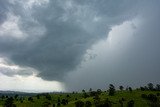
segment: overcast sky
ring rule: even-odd
[[[117,86],[122,85],[136,87],[147,84],[149,82],[157,84],[160,80],[159,76],[160,74],[160,20],[160,0],[117,0],[119,1],[111,0],[0,0],[0,90],[13,90],[34,92],[53,91],[69,91],[87,89],[91,88],[95,89],[99,88],[104,89],[111,83]]]

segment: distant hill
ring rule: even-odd
[[[12,91],[8,90],[6,91],[0,90],[0,96],[4,95],[7,96],[15,96],[17,94],[20,96],[33,96],[37,94],[35,93],[30,93],[18,91]]]

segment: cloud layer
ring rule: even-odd
[[[150,82],[155,84],[159,84],[160,78],[159,79],[160,71],[160,48],[159,50],[160,42],[160,35],[159,37],[160,32],[159,27],[160,29],[160,23],[159,21],[160,15],[159,11],[160,7],[158,6],[160,2],[158,1],[154,1],[146,2],[142,1],[139,5],[140,9],[136,17],[131,20],[126,21],[123,23],[112,27],[112,28],[108,35],[108,38],[101,41],[92,47],[92,50],[88,50],[90,54],[96,54],[95,60],[91,60],[82,63],[82,67],[77,70],[77,72],[73,72],[69,74],[66,78],[67,84],[69,90],[82,90],[83,88],[87,89],[92,88],[94,89],[101,88],[106,90],[109,84],[111,83],[118,87],[119,85],[136,87],[143,86]]]
[[[38,76],[48,80],[62,80],[65,74],[71,71],[74,71],[81,62],[87,49],[89,49],[93,44],[102,39],[107,37],[107,35],[110,30],[111,26],[115,25],[120,24],[125,21],[133,18],[137,15],[137,11],[140,8],[137,8],[138,2],[136,1],[128,1],[124,0],[117,2],[110,0],[106,1],[106,0],[99,1],[95,0],[92,2],[84,0],[80,1],[68,0],[69,1],[49,0],[44,0],[40,1],[36,0],[21,1],[17,0],[1,0],[0,2],[1,6],[0,13],[2,17],[0,19],[0,56],[8,58],[10,61],[16,65],[24,67],[29,67],[35,69],[39,71]]]

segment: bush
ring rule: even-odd
[[[141,94],[141,97],[145,99],[147,99],[149,97],[145,94]]]
[[[148,103],[149,107],[160,107],[160,102],[150,102]]]
[[[120,106],[123,107],[123,101],[121,100],[119,100]]]
[[[75,107],[84,107],[84,102],[79,100],[80,101],[75,102]]]
[[[112,106],[111,102],[107,99],[106,99],[103,105],[103,107],[112,107]]]
[[[18,98],[18,94],[17,93],[14,97],[16,100]]]
[[[122,97],[121,101],[122,100],[123,101],[127,101]]]
[[[8,97],[6,101],[5,102],[4,107],[16,107],[15,103],[14,105],[13,102],[13,98],[11,96],[9,99]]]
[[[42,107],[50,107],[48,106],[52,103],[48,102],[43,102]]]
[[[61,104],[59,101],[57,104],[57,107],[59,107]]]
[[[36,96],[38,100],[39,98],[40,100],[40,95],[39,94]]]
[[[56,105],[54,103],[52,107],[56,107]]]
[[[132,88],[130,87],[128,88],[130,92],[132,92]]]
[[[68,100],[64,99],[63,98],[61,104],[65,105],[68,104]]]
[[[31,97],[29,97],[28,100],[29,101],[33,102],[33,98]]]
[[[84,99],[85,98],[89,97],[89,96],[85,91],[83,94]]]
[[[102,90],[101,89],[97,89],[97,94],[101,94],[102,92]]]
[[[142,91],[145,91],[145,88],[144,87],[140,87],[141,92]]]
[[[90,96],[96,96],[98,93],[95,91],[91,91],[90,94]]]
[[[51,100],[51,97],[48,93],[46,96],[46,99]]]
[[[153,101],[151,102],[156,102],[158,100],[157,96],[153,94],[149,94],[148,96],[148,100]]]
[[[99,101],[100,101],[100,99],[99,95],[97,95],[93,97],[94,100]]]
[[[156,93],[157,96],[160,96],[160,93]]]
[[[107,98],[105,101],[95,101],[95,107],[112,107],[111,100],[110,102]]]
[[[127,103],[127,107],[134,107],[134,102],[135,101],[131,100]]]
[[[110,84],[109,87],[109,95],[112,96],[115,94],[115,88],[113,84]]]
[[[71,96],[68,95],[65,97],[69,98]]]
[[[92,103],[90,101],[86,101],[85,103],[85,107],[92,107]]]

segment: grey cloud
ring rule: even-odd
[[[90,61],[84,64],[83,67],[78,69],[77,72],[73,72],[69,74],[66,78],[66,82],[68,87],[68,90],[82,90],[82,88],[88,89],[91,88],[95,89],[100,88],[107,90],[108,84],[112,83],[118,87],[120,85],[136,87],[143,86],[150,82],[154,83],[155,84],[159,84],[160,78],[159,79],[160,71],[160,48],[159,50],[160,42],[160,32],[159,27],[160,29],[160,24],[159,20],[160,16],[159,9],[160,9],[159,5],[159,1],[154,0],[152,1],[139,3],[144,6],[140,8],[142,9],[138,12],[139,14],[137,18],[140,20],[140,24],[136,26],[137,25],[133,23],[132,22],[131,26],[134,31],[135,32],[133,34],[123,35],[115,35],[118,36],[122,37],[117,40],[113,39],[117,43],[112,51],[112,47],[108,48],[106,43],[106,47],[101,50],[103,54],[99,55],[92,61]],[[124,39],[131,35],[131,39],[128,41],[124,41],[126,40]],[[94,50],[98,51],[99,46],[97,46]],[[128,31],[129,27],[126,31],[127,33]],[[104,45],[99,45],[102,46]]]
[[[64,2],[56,0],[52,1],[50,0],[49,4],[42,6],[36,6],[29,9],[25,8],[17,2],[16,4],[9,4],[8,2],[4,2],[5,6],[10,5],[11,12],[20,18],[18,25],[23,33],[29,35],[23,40],[18,40],[13,37],[4,36],[0,36],[0,54],[7,57],[11,60],[16,64],[22,66],[31,67],[39,71],[39,76],[44,79],[51,80],[62,80],[65,74],[76,69],[80,64],[87,49],[89,49],[93,44],[102,39],[107,37],[107,35],[110,30],[110,26],[116,25],[121,23],[124,21],[129,20],[136,16],[138,10],[136,1],[133,2],[124,0],[122,2],[114,1],[100,1],[96,0],[92,2],[88,1],[73,1],[72,0],[68,1],[64,1]],[[94,22],[94,17],[99,17],[100,19]],[[67,4],[67,2],[71,2],[71,5]],[[37,33],[35,32],[42,32],[43,33]],[[131,10],[132,14],[130,15]]]
[[[0,9],[0,17],[1,15],[0,20],[0,24],[3,23],[6,18],[6,13],[8,10],[8,5],[7,7],[8,2],[4,0],[1,0],[0,3],[1,4]]]

